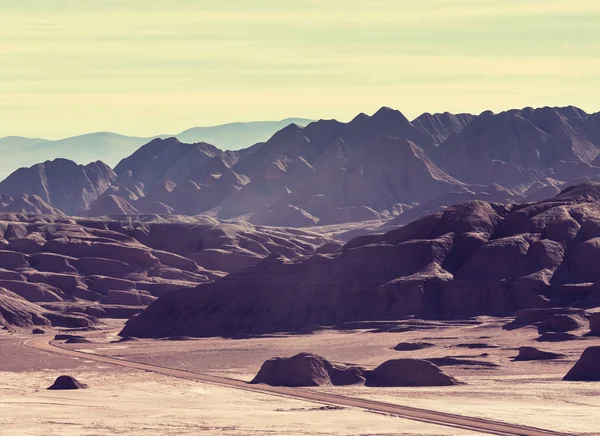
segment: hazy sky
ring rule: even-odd
[[[395,107],[411,118],[425,111],[469,111],[478,113],[485,109],[500,110],[513,107],[574,104],[590,112],[600,111],[600,0],[584,0],[155,0],[0,0],[0,136],[17,135],[57,138],[85,132],[107,130],[136,135],[175,133],[193,126],[217,124],[232,121],[278,119],[290,116],[348,119],[359,112],[372,112],[382,105]]]

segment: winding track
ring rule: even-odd
[[[35,338],[24,341],[24,345],[43,351],[135,369],[154,372],[163,375],[202,382],[237,389],[331,405],[359,408],[374,412],[388,414],[411,420],[497,435],[540,436],[568,436],[567,434],[525,426],[428,410],[357,398],[319,392],[310,389],[298,388],[275,387],[264,385],[252,385],[240,380],[195,373],[189,371],[181,370],[81,352],[52,345],[47,338]]]

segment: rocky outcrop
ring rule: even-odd
[[[414,359],[395,359],[384,362],[373,370],[366,373],[366,384],[370,386],[387,387],[432,386],[452,386],[458,383],[454,378],[446,374],[438,367],[434,364],[426,360]]]
[[[563,380],[570,381],[600,381],[600,346],[593,346],[585,349],[577,362],[565,376]]]
[[[75,378],[71,376],[65,375],[60,375],[55,381],[47,390],[67,390],[86,389],[89,387],[85,384],[80,382]]]
[[[583,320],[573,316],[562,314],[556,314],[545,320],[537,324],[539,334],[550,332],[562,333],[580,329],[583,325]]]
[[[93,342],[85,338],[70,338],[65,341],[65,344],[80,344],[91,343]]]
[[[460,204],[383,234],[358,237],[347,243],[342,250],[325,255],[316,255],[294,259],[287,256],[269,257],[258,264],[202,287],[202,292],[189,290],[173,292],[160,298],[144,313],[126,325],[123,334],[130,336],[212,336],[296,330],[308,324],[327,325],[363,320],[390,320],[411,316],[439,319],[458,319],[480,315],[509,316],[520,310],[582,304],[594,295],[594,289],[585,276],[570,268],[571,255],[579,244],[595,237],[595,222],[600,219],[600,184],[590,183],[563,191],[556,199],[514,206],[478,201]],[[518,322],[543,321],[558,312],[517,312]]]
[[[404,342],[397,344],[394,348],[394,350],[399,351],[412,351],[419,350],[435,346],[434,344],[423,342]]]
[[[577,320],[584,318],[588,315],[585,310],[577,308],[565,307],[554,307],[550,308],[536,308],[519,310],[515,312],[515,319],[504,327],[504,328],[509,330],[530,325],[538,325],[543,324],[549,327],[556,323],[565,322],[571,324],[565,317]]]
[[[364,370],[362,368],[332,363],[320,356],[308,353],[301,353],[292,357],[286,358],[275,358],[265,361],[256,376],[251,382],[253,384],[263,383],[273,386],[287,386],[291,387],[310,386],[337,385],[347,385],[359,383],[364,381],[362,374]]]
[[[563,342],[577,340],[581,339],[581,337],[570,333],[566,333],[548,332],[540,335],[536,340],[539,342]]]
[[[369,370],[356,366],[334,364],[320,356],[308,353],[301,353],[289,358],[273,358],[265,362],[251,383],[262,383],[274,386],[286,386],[293,387],[334,385],[338,386],[364,383],[369,386],[449,386],[457,384],[456,380],[446,374],[430,361],[415,359],[398,359],[386,361],[374,369]]]
[[[0,287],[0,325],[7,327],[11,326],[22,327],[29,327],[34,325],[45,326],[55,325],[54,326],[74,328],[75,327],[91,327],[96,325],[98,321],[92,316],[81,314],[62,313],[49,310],[28,301],[22,297],[6,289]]]
[[[131,220],[75,218],[9,214],[0,216],[0,240],[4,241],[0,250],[0,286],[4,291],[3,303],[5,324],[29,326],[33,324],[79,326],[94,325],[92,318],[128,318],[140,312],[160,295],[176,289],[189,288],[223,277],[229,271],[253,265],[271,254],[283,253],[291,258],[315,252],[319,246],[333,241],[314,233],[295,230],[258,228],[251,225],[222,224],[215,220],[205,219],[139,217],[137,221]],[[227,270],[212,270],[213,265]]]
[[[550,360],[563,358],[566,356],[563,354],[540,350],[534,347],[523,346],[519,348],[519,354],[513,359],[516,361],[527,361]]]

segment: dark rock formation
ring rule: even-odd
[[[383,234],[357,237],[346,244],[343,249],[326,255],[318,255],[293,259],[287,256],[269,257],[256,265],[202,287],[202,291],[176,291],[162,297],[140,316],[126,325],[123,334],[144,337],[180,335],[197,336],[228,335],[296,330],[307,324],[330,325],[353,321],[390,320],[411,316],[438,319],[459,319],[478,315],[509,316],[520,310],[544,309],[530,312],[517,312],[516,324],[540,322],[559,314],[570,314],[571,309],[545,309],[552,306],[568,307],[576,303],[594,305],[595,288],[587,281],[588,277],[569,267],[573,250],[581,243],[594,237],[595,222],[600,219],[600,184],[589,183],[563,191],[556,199],[521,205],[503,205],[478,201],[460,204]],[[586,315],[583,310],[572,310],[572,314]]]
[[[98,320],[93,317],[82,314],[59,313],[45,309],[4,288],[0,288],[0,325],[6,326],[29,327],[34,325],[47,326],[51,325],[65,327],[90,327],[96,325]]]
[[[562,333],[580,329],[583,324],[582,320],[570,315],[562,314],[555,314],[541,322],[537,324],[539,334],[550,332]]]
[[[321,356],[307,353],[302,353],[290,358],[274,358],[265,362],[256,376],[250,383],[263,383],[275,386],[288,386],[292,387],[305,386],[340,385],[349,385],[365,382],[369,386],[448,386],[456,384],[456,380],[443,372],[434,364],[426,360],[412,359],[399,359],[387,361],[373,370],[366,370],[360,367],[336,364],[332,364]]]
[[[567,374],[564,378],[564,380],[571,381],[600,381],[600,346],[592,346],[585,349],[580,358]]]
[[[495,368],[499,366],[499,365],[492,362],[468,358],[451,356],[444,357],[430,358],[424,359],[440,367],[449,366],[463,366],[472,367]]]
[[[65,344],[78,344],[91,343],[91,341],[85,338],[70,338],[65,341]]]
[[[36,328],[32,330],[32,334],[41,335],[45,334],[45,332],[44,330],[39,328]]]
[[[561,333],[549,332],[540,335],[537,339],[538,342],[563,342],[567,341],[578,340],[582,338],[570,333]]]
[[[390,387],[399,386],[451,386],[457,384],[457,381],[452,377],[446,374],[438,367],[434,364],[426,360],[414,359],[397,359],[384,362],[372,371],[366,373],[367,385],[372,386]]]
[[[435,346],[434,344],[423,342],[403,342],[398,344],[393,348],[397,351],[410,351],[419,350]]]
[[[72,376],[64,375],[60,375],[53,384],[53,385],[48,388],[48,390],[66,390],[85,389],[89,387],[87,385],[80,382]]]
[[[563,354],[557,353],[540,350],[534,347],[523,346],[519,348],[519,354],[513,359],[516,361],[529,361],[546,360],[550,360],[563,358],[566,356]]]
[[[56,334],[54,338],[54,340],[65,340],[63,341],[72,340],[84,340],[85,338],[84,336],[69,334]]]
[[[497,348],[499,348],[498,346],[490,344],[484,343],[465,343],[463,344],[458,344],[457,347],[472,349]]]
[[[262,258],[281,253],[291,258],[313,253],[322,245],[333,241],[312,232],[284,229],[260,228],[247,224],[222,224],[210,218],[193,219],[176,217],[163,218],[139,216],[134,222],[131,217],[110,219],[93,219],[8,214],[0,216],[0,285],[2,289],[0,311],[4,310],[6,324],[22,326],[55,324],[72,327],[94,325],[93,317],[106,318],[127,318],[141,311],[159,296],[174,289],[191,288],[224,276],[230,271],[257,264]]]
[[[566,307],[554,307],[552,308],[540,308],[519,310],[515,312],[515,318],[511,323],[507,324],[504,328],[509,330],[515,328],[523,327],[529,325],[538,325],[545,322],[548,326],[552,325],[554,317],[558,315],[558,322],[565,322],[563,316],[577,319],[586,317],[586,311],[582,309]]]
[[[301,353],[289,358],[275,358],[265,361],[255,378],[250,382],[254,384],[262,383],[274,386],[288,386],[292,387],[307,386],[338,385],[347,385],[359,383],[365,380],[362,376],[363,371],[361,368],[343,365],[333,364],[322,357],[317,355],[306,353]]]

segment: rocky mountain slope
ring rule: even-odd
[[[36,208],[42,206],[41,201],[45,204],[43,206],[57,209],[68,215],[76,215],[85,213],[91,203],[100,197],[117,177],[114,171],[109,166],[99,161],[85,165],[78,165],[72,161],[65,159],[57,159],[36,165],[29,168],[22,168],[16,171],[0,183],[0,193],[19,199],[24,195],[28,198],[32,196],[37,203]],[[38,211],[34,209],[25,211],[33,214]]]
[[[307,125],[312,120],[300,118],[289,118],[279,121],[240,122],[206,127],[195,127],[184,131],[178,134],[165,134],[154,137],[140,137],[123,135],[109,132],[98,132],[75,136],[57,140],[52,140],[11,136],[0,138],[0,151],[4,158],[0,165],[0,178],[5,178],[17,168],[30,166],[36,163],[61,157],[74,161],[81,164],[100,160],[112,166],[117,164],[122,158],[133,153],[137,149],[155,138],[177,137],[183,142],[189,143],[208,142],[221,148],[235,150],[250,146],[258,142],[265,141],[276,132],[291,123],[295,123],[299,125]]]
[[[70,170],[72,176],[60,178],[50,168],[58,166],[57,162],[40,164],[46,174],[38,166],[18,171],[0,185],[0,192],[10,197],[2,207],[8,211],[62,213],[67,215],[160,214],[196,215],[204,213],[224,219],[245,220],[254,224],[295,227],[326,226],[365,221],[388,228],[405,224],[460,201],[479,200],[508,203],[539,200],[551,197],[570,184],[599,180],[600,115],[586,113],[574,107],[546,108],[512,110],[496,114],[488,111],[476,116],[465,114],[424,114],[411,122],[397,110],[382,108],[371,116],[360,114],[347,123],[324,119],[302,126],[290,123],[266,141],[238,151],[223,151],[207,142],[185,143],[175,138],[154,139],[121,161],[111,174],[106,168],[99,180],[78,170]],[[77,167],[62,160],[61,167]]]
[[[594,307],[600,304],[596,282],[600,282],[600,269],[597,264],[600,247],[600,183],[587,183],[567,188],[554,198],[538,202],[511,205],[476,201],[459,204],[386,233],[359,237],[330,253],[291,259],[284,256],[270,257],[253,266],[196,289],[173,292],[160,298],[139,316],[129,321],[121,334],[128,336],[155,337],[177,335],[204,336],[250,334],[295,330],[311,324],[330,325],[355,321],[399,319],[408,316],[437,319],[458,319],[481,315],[508,316],[520,309],[560,306]]]
[[[103,220],[67,217],[57,218],[45,215],[1,214],[0,219],[0,324],[21,326],[50,324],[73,327],[89,326],[98,323],[97,318],[127,318],[140,311],[159,296],[175,289],[195,287],[257,263],[265,257],[281,254],[291,258],[316,252],[322,246],[334,242],[314,233],[290,229],[261,228],[246,224],[223,224],[211,219],[139,217],[135,221],[126,216],[111,220]]]

